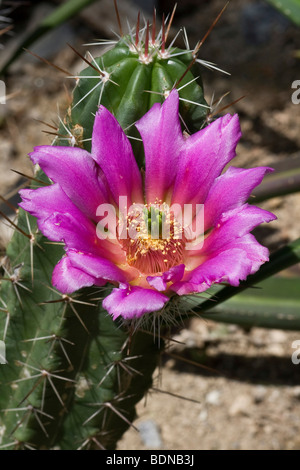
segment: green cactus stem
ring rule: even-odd
[[[101,103],[112,112],[132,141],[134,152],[138,162],[142,166],[144,162],[140,143],[136,141],[139,135],[132,125],[139,119],[157,102],[161,103],[176,85],[180,95],[180,113],[184,127],[190,132],[194,132],[205,125],[209,107],[204,99],[203,86],[193,51],[180,49],[172,47],[166,48],[164,43],[154,38],[151,42],[149,38],[149,24],[146,30],[146,36],[144,40],[139,38],[140,33],[136,33],[136,39],[129,36],[123,38],[109,51],[100,57],[95,58],[90,55],[89,60],[85,59],[90,65],[81,72],[76,79],[77,83],[73,95],[73,100],[60,127],[55,145],[74,145],[82,147],[89,151],[91,150],[91,140],[93,125],[93,117]]]
[[[114,449],[125,430],[134,425],[135,406],[152,385],[152,377],[164,344],[157,331],[144,325],[123,325],[113,320],[102,307],[102,299],[108,295],[109,287],[83,289],[72,295],[63,295],[52,287],[51,278],[54,267],[64,254],[62,244],[50,242],[38,232],[36,220],[20,209],[17,220],[13,222],[16,230],[3,260],[0,299],[0,338],[5,342],[7,364],[0,365],[0,449]],[[135,155],[140,166],[144,165],[144,156],[137,132],[133,131],[133,124],[147,112],[155,102],[162,102],[175,86],[179,92],[182,128],[192,132],[206,126],[209,108],[204,98],[201,77],[197,65],[197,50],[182,50],[166,44],[170,23],[166,29],[164,20],[162,28],[156,35],[154,24],[150,32],[149,22],[141,31],[138,23],[136,32],[121,38],[112,49],[98,58],[87,57],[88,66],[77,77],[71,105],[61,122],[53,144],[82,147],[89,151],[95,114],[100,103],[113,113],[132,141]],[[46,185],[51,183],[40,170],[31,187],[36,187],[37,180]],[[175,295],[174,311],[179,313]],[[157,317],[154,312],[151,318],[155,321]]]
[[[49,242],[36,231],[35,220],[21,210],[17,230],[9,246],[5,262],[1,293],[1,323],[0,336],[6,343],[6,364],[1,366],[0,423],[1,449],[46,448],[76,449],[81,448],[114,448],[118,440],[135,418],[134,406],[142,397],[151,385],[151,377],[157,363],[160,348],[151,335],[144,333],[132,334],[114,322],[108,314],[102,310],[98,298],[106,295],[106,288],[99,292],[93,289],[71,296],[61,295],[51,287],[51,274],[54,265],[62,255],[62,247]],[[31,261],[34,275],[32,280]]]
[[[101,299],[107,295],[109,288],[85,289],[69,296],[60,294],[51,286],[51,277],[54,266],[64,254],[62,244],[50,242],[38,231],[35,219],[20,209],[14,225],[16,230],[7,250],[7,254],[3,262],[0,301],[0,336],[6,344],[6,364],[0,366],[0,449],[115,449],[118,440],[135,419],[135,406],[151,386],[154,372],[164,341],[149,331],[129,328],[115,321],[101,308]],[[207,109],[199,72],[193,76],[193,51],[166,47],[166,34],[163,26],[158,39],[150,34],[149,25],[142,31],[137,30],[136,37],[123,37],[112,50],[97,58],[90,57],[89,64],[79,75],[70,108],[61,123],[54,145],[77,145],[89,150],[95,112],[100,104],[106,106],[116,117],[131,137],[137,137],[130,126],[177,85],[180,91],[182,120],[191,132],[205,124]],[[40,170],[31,187],[51,183]],[[138,156],[141,165],[144,159],[141,152]],[[141,144],[135,140],[136,152]]]

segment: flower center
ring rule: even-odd
[[[181,263],[185,244],[185,240],[183,230],[181,226],[175,218],[173,214],[165,203],[140,206],[129,212],[127,219],[127,238],[121,241],[127,257],[128,264],[138,269],[143,273],[148,274],[153,274],[163,272]]]

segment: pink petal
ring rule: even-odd
[[[129,281],[136,277],[136,270],[128,268],[126,271],[122,270],[114,264],[109,260],[104,258],[87,253],[79,252],[75,250],[68,250],[68,256],[73,266],[83,271],[89,275],[97,279],[105,279],[108,281],[117,282],[121,282],[121,283]]]
[[[90,154],[86,151],[79,148],[71,147],[47,146],[39,146],[34,149],[30,156],[34,164],[39,164],[42,169],[53,182],[58,183],[74,204],[85,214],[95,221],[97,208],[100,204],[108,202],[108,196],[104,184],[101,179],[99,169]]]
[[[54,269],[52,277],[52,282],[53,286],[57,288],[61,292],[65,294],[74,292],[81,288],[90,286],[95,285],[104,285],[107,281],[100,282],[96,279],[81,270],[77,268],[72,265],[70,260],[67,255],[61,259]]]
[[[23,200],[19,205],[25,210],[37,218],[38,226],[42,233],[51,240],[56,241],[64,241],[72,245],[82,240],[83,246],[86,241],[93,247],[96,236],[95,226],[71,201],[58,184],[55,184],[39,188],[34,190],[28,189],[21,190],[20,194]]]
[[[205,240],[202,248],[200,252],[206,254],[221,250],[228,245],[228,246],[237,239],[252,231],[254,228],[262,223],[267,223],[276,219],[276,216],[270,212],[252,205],[244,204],[244,205],[229,211],[222,215],[218,221],[217,226]]]
[[[160,276],[148,276],[147,279],[149,285],[159,291],[165,291],[167,288],[167,283],[169,282],[173,282],[173,283],[177,282],[181,280],[183,276],[185,268],[185,266],[186,265],[182,264],[171,268]]]
[[[209,235],[205,238],[204,242],[190,249],[186,249],[186,257],[191,258],[198,255],[204,257],[224,249],[237,239],[252,231],[254,228],[262,223],[267,223],[277,218],[272,213],[252,205],[244,204],[244,205],[228,211],[221,216],[216,222],[216,226]]]
[[[204,218],[205,222],[204,231],[214,226],[219,218],[223,213],[235,208],[246,202],[254,188],[261,183],[266,173],[272,172],[274,169],[267,167],[260,167],[248,169],[243,169],[234,167],[230,167],[225,173],[216,179],[211,188],[204,203]]]
[[[49,186],[39,188],[35,190],[27,189],[21,190],[20,194],[23,200],[20,204],[21,207],[37,218],[38,227],[45,236],[53,241],[64,242],[67,247],[99,255],[119,263],[125,262],[125,255],[119,244],[114,243],[108,240],[100,240],[97,236],[95,226],[72,202],[57,183]]]
[[[143,202],[142,185],[142,181],[140,172],[133,154],[132,148],[128,139],[120,125],[113,115],[105,108],[105,107],[100,106],[95,119],[92,137],[92,156],[101,168],[109,184],[110,190],[116,202],[119,203],[119,196],[125,196],[129,197],[128,204]]]
[[[111,294],[104,299],[103,306],[113,317],[114,320],[120,316],[125,319],[140,318],[143,314],[153,312],[160,310],[169,299],[170,298],[152,289],[146,289],[136,286],[121,284],[119,288],[113,289]]]
[[[187,138],[184,146],[181,152],[178,164],[176,179],[173,192],[172,203],[187,204],[199,204],[203,203],[216,177],[220,175],[227,163],[235,157],[235,151],[237,143],[241,136],[239,121],[237,115],[232,116],[228,114],[213,122],[205,128]]]
[[[148,203],[155,203],[156,199],[166,201],[168,192],[172,186],[177,172],[180,150],[184,142],[181,129],[178,112],[179,106],[179,96],[177,90],[173,90],[162,105],[156,104],[138,121],[136,125],[142,137],[145,151],[146,173],[145,177],[146,197]]]
[[[90,223],[89,219],[76,207],[58,184],[54,184],[47,186],[38,188],[33,190],[31,189],[24,189],[19,192],[23,201],[18,205],[31,214],[41,220],[45,219],[54,213],[67,213],[72,215],[83,223]]]
[[[253,235],[249,234],[235,241],[223,251],[213,253],[212,255],[197,268],[187,274],[186,279],[171,286],[170,289],[174,291],[179,295],[184,295],[196,292],[202,292],[208,289],[214,283],[227,282],[234,286],[238,286],[240,281],[246,279],[248,275],[252,274],[258,270],[260,266],[268,260],[268,249],[259,244]]]

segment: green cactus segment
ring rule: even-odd
[[[210,300],[199,303],[200,297],[196,295],[189,298],[182,299],[182,309],[187,311],[198,312],[204,318],[218,322],[236,324],[248,328],[254,327],[269,328],[300,331],[300,280],[296,278],[272,277],[256,284],[256,288],[244,290],[233,297],[216,306],[218,296],[222,289],[222,287],[215,286],[210,289],[211,298],[215,301]],[[202,305],[208,306],[210,301],[211,308],[206,312]]]
[[[22,233],[16,231],[8,248],[1,290],[0,337],[5,341],[7,365],[0,365],[0,449],[47,448],[75,449],[80,448],[114,448],[117,441],[135,417],[135,405],[151,386],[152,374],[156,366],[159,349],[150,335],[138,333],[130,335],[114,321],[99,305],[99,298],[108,294],[105,290],[100,293],[93,289],[80,292],[73,296],[63,296],[51,287],[51,275],[54,267],[63,254],[62,246],[48,242],[41,234],[37,233],[35,220],[21,209],[18,224],[21,230],[34,236],[31,241]],[[34,268],[34,278],[32,283],[31,260]]]
[[[101,299],[108,294],[107,290],[85,289],[71,296],[63,296],[52,287],[51,278],[54,267],[64,253],[63,246],[48,241],[38,231],[35,219],[20,209],[16,231],[8,248],[3,270],[0,312],[0,338],[5,341],[7,364],[0,366],[0,449],[46,448],[77,449],[113,449],[123,433],[131,424],[135,416],[135,406],[151,386],[153,372],[157,364],[162,341],[158,345],[151,334],[126,331],[101,308]],[[81,72],[75,89],[73,102],[60,126],[54,145],[76,145],[90,150],[94,116],[100,104],[106,106],[116,117],[129,136],[140,137],[132,124],[145,114],[155,102],[162,102],[181,77],[179,89],[181,100],[180,114],[191,132],[204,124],[207,110],[200,78],[195,77],[187,68],[192,60],[191,52],[177,50],[165,51],[163,57],[158,47],[151,45],[147,56],[145,43],[135,50],[125,37],[111,50],[98,59],[91,59],[91,65]],[[133,141],[135,153],[140,164],[144,165],[141,142]],[[47,184],[51,183],[40,171],[37,177]]]
[[[60,336],[59,326],[62,321],[63,303],[43,305],[40,304],[58,297],[49,289],[53,264],[58,260],[62,253],[61,247],[42,244],[41,236],[36,236],[36,225],[34,219],[21,211],[18,223],[19,228],[27,234],[29,226],[36,239],[34,244],[25,235],[16,232],[8,248],[4,277],[1,290],[1,300],[6,311],[2,313],[7,317],[0,322],[0,336],[5,340],[7,365],[1,365],[0,372],[1,393],[0,398],[0,427],[5,430],[1,445],[6,445],[11,442],[34,442],[42,432],[37,420],[43,419],[46,403],[49,399],[46,381],[45,371],[56,370],[60,369],[61,364],[57,359],[56,351],[59,345],[52,335]],[[33,254],[34,280],[32,286],[31,273],[31,249]],[[45,395],[44,401],[40,389],[44,390]],[[46,336],[45,340],[32,340]],[[19,407],[21,411],[8,411]],[[38,419],[34,419],[36,412]]]
[[[93,125],[93,118],[100,104],[105,106],[112,112],[128,135],[137,138],[139,135],[133,124],[145,114],[155,102],[162,102],[178,81],[182,77],[178,86],[180,97],[180,114],[189,131],[193,132],[200,129],[205,123],[208,107],[203,95],[203,88],[200,76],[195,76],[193,73],[197,67],[187,71],[189,65],[193,59],[192,52],[174,49],[163,59],[158,49],[150,52],[148,60],[144,58],[142,53],[135,51],[133,47],[127,44],[128,37],[118,43],[114,48],[98,58],[90,59],[91,65],[83,70],[80,74],[74,91],[73,102],[67,113],[64,124],[74,138],[73,142],[90,151]],[[57,139],[56,144],[61,145],[69,145],[73,143],[67,135],[62,139]],[[139,144],[133,142],[134,150],[139,151]],[[136,155],[138,161],[142,164],[142,155]],[[59,133],[66,134],[66,130],[61,126]]]
[[[120,332],[112,322],[111,318],[101,315],[98,324],[98,334],[93,339],[90,346],[89,361],[78,377],[73,407],[64,424],[64,431],[61,445],[62,449],[73,449],[75,440],[75,448],[96,449],[114,449],[119,439],[135,419],[135,405],[145,394],[152,384],[152,374],[157,365],[159,349],[155,343],[152,336],[148,334],[138,333],[131,337],[122,332],[122,338],[116,336]],[[114,350],[112,348],[110,337],[112,328],[115,336]],[[120,349],[120,338],[123,342]]]
[[[300,26],[300,1],[298,0],[267,0],[267,1],[286,16],[297,25]]]
[[[115,449],[119,438],[135,419],[135,406],[151,387],[153,373],[158,363],[163,341],[144,329],[128,330],[110,317],[102,308],[101,301],[109,292],[109,287],[84,289],[70,296],[62,295],[51,286],[52,270],[64,254],[63,246],[48,241],[37,229],[36,220],[20,209],[17,223],[18,227],[7,250],[7,256],[3,263],[0,299],[0,339],[5,342],[7,364],[0,366],[0,449]],[[166,49],[164,40],[153,43],[146,37],[150,32],[148,26],[146,34],[139,32],[142,39],[126,37],[117,43],[115,47],[98,58],[88,57],[90,65],[80,73],[73,95],[73,101],[60,125],[54,145],[80,146],[90,151],[94,117],[100,104],[113,113],[131,140],[135,156],[140,166],[144,166],[143,148],[138,131],[133,124],[139,119],[157,102],[162,103],[174,86],[179,91],[182,128],[191,133],[205,127],[209,109],[203,95],[203,86],[192,52],[173,48]],[[161,226],[160,215],[145,214],[149,230],[156,223]],[[37,177],[47,184],[52,182],[40,171]]]

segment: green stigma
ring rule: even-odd
[[[163,229],[163,225],[165,221],[166,217],[164,213],[160,210],[159,209],[154,207],[149,207],[151,208],[144,208],[143,212],[144,214],[144,221],[147,228],[148,235],[153,237],[151,238],[157,238],[162,239]]]

